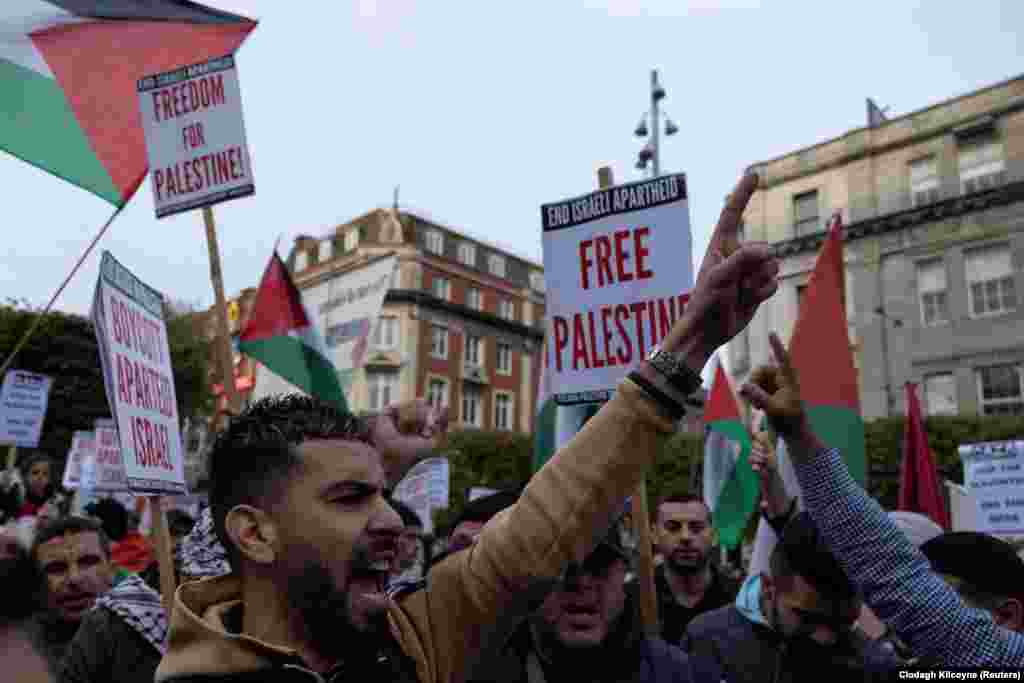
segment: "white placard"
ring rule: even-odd
[[[547,288],[546,315],[546,371],[560,404],[605,400],[620,380],[666,335],[682,311],[693,285],[692,250],[685,174],[678,174],[606,189],[580,197],[542,206],[543,248]]]
[[[95,456],[95,433],[87,431],[75,431],[72,436],[72,444],[67,457],[62,484],[63,488],[71,490],[80,488],[84,471],[90,458]]]
[[[372,331],[381,313],[384,300],[397,267],[397,257],[391,256],[372,262],[361,268],[300,291],[302,300],[311,320],[323,334],[329,357],[338,373],[340,384],[348,399],[352,403],[351,386],[354,374],[375,350],[371,344]],[[298,388],[262,366],[257,372],[252,401],[274,394],[301,392]]]
[[[1024,441],[1015,441],[993,442],[959,446],[959,453],[964,465],[964,484],[970,496],[977,501],[976,531],[999,536],[1024,536]]]
[[[95,446],[91,460],[87,461],[90,465],[83,469],[83,487],[98,491],[115,492],[128,491],[129,487],[123,453],[119,443],[117,426],[113,420],[96,420],[94,424]]]
[[[104,252],[93,307],[93,313],[108,402],[114,415],[129,490],[142,493],[179,494],[186,492],[182,447],[171,361],[163,312],[163,298],[160,293],[146,285],[114,259],[108,252]]]
[[[6,373],[0,392],[0,443],[15,445],[19,447],[34,448],[38,446],[47,407],[49,394],[52,384],[52,378],[48,376],[19,370],[11,370]]]
[[[433,534],[433,510],[445,508],[449,505],[449,483],[450,472],[448,459],[441,457],[424,459],[415,465],[396,486],[393,494],[394,498],[408,505],[419,516],[425,534]]]
[[[140,79],[137,86],[157,219],[182,212],[253,194],[254,184],[242,113],[241,95],[234,57],[230,55]]]

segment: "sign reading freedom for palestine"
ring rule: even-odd
[[[244,128],[239,84],[234,57],[229,55],[173,71],[147,77],[138,81],[137,88],[148,157],[157,219],[182,212],[253,194],[254,184]]]
[[[679,174],[603,189],[588,195],[541,206],[545,275],[548,282],[545,373],[560,405],[604,400],[621,379],[665,337],[683,310],[693,285],[692,250],[685,174]]]

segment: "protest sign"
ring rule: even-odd
[[[416,464],[396,486],[393,494],[394,498],[408,505],[419,516],[425,534],[433,534],[433,511],[447,507],[449,503],[449,462],[445,457],[427,458]]]
[[[958,452],[964,464],[964,486],[977,503],[976,530],[998,536],[1024,536],[1024,440],[961,445]]]
[[[108,253],[104,251],[93,306],[93,314],[108,401],[116,421],[116,434],[129,488],[139,493],[178,494],[186,492],[182,447],[171,361],[163,312],[163,295],[142,282]],[[102,445],[113,447],[96,431]],[[110,453],[110,466],[114,456]]]
[[[678,174],[602,189],[584,196],[542,206],[544,262],[547,285],[547,330],[546,371],[560,405],[605,400],[617,383],[665,337],[685,306],[693,283],[692,250],[685,174]]]
[[[21,447],[34,448],[38,446],[53,378],[44,375],[18,370],[10,370],[4,376],[3,384],[0,388],[0,442]]]
[[[99,491],[125,491],[130,488],[127,478],[127,473],[119,438],[118,428],[114,420],[95,420],[94,426],[95,442],[94,455],[92,459],[92,466],[83,469],[83,488],[87,487]]]
[[[254,184],[241,107],[241,95],[234,57],[229,55],[172,71],[149,76],[138,81],[137,89],[148,157],[157,219],[182,212],[253,194]]]
[[[81,485],[85,470],[91,458],[95,456],[96,445],[94,432],[86,431],[75,431],[72,436],[72,444],[67,457],[62,484],[63,488],[71,490],[78,489]]]
[[[476,487],[470,487],[467,498],[467,502],[471,502],[477,499],[489,496],[500,492],[496,489],[478,486]]]
[[[329,357],[337,371],[342,389],[351,402],[351,385],[355,371],[361,368],[372,351],[371,336],[380,315],[385,297],[397,268],[397,257],[389,256],[370,263],[359,269],[330,279],[300,291],[303,304],[324,336]],[[298,388],[272,371],[260,370],[257,374],[252,401],[273,394],[300,392]]]

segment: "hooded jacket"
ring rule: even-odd
[[[789,645],[773,627],[762,612],[760,604],[760,575],[753,575],[744,582],[734,603],[699,616],[688,627],[682,645],[690,654],[713,658],[722,666],[726,679],[739,683],[786,683],[805,680],[889,680],[899,663],[892,654],[878,643],[866,639],[855,630],[842,655],[824,664],[818,662],[810,663],[789,649]]]
[[[605,533],[624,500],[630,494],[673,431],[673,425],[634,383],[624,379],[615,395],[567,446],[552,458],[530,481],[517,503],[497,514],[483,529],[475,546],[454,554],[432,568],[421,587],[394,599],[387,616],[394,649],[383,643],[381,657],[406,660],[419,683],[461,683],[474,666],[485,638],[506,609],[513,607],[516,597],[540,580],[557,579],[570,561],[582,561]],[[272,680],[316,680],[291,650],[241,634],[230,628],[232,609],[238,609],[241,592],[240,581],[234,577],[222,577],[182,585],[176,593],[167,652],[157,671],[156,681],[183,683]],[[340,641],[338,654],[343,659],[356,655]],[[322,680],[344,680],[343,676],[330,675]]]

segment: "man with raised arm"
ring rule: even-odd
[[[592,551],[673,430],[688,394],[701,385],[699,374],[713,351],[747,325],[760,304],[777,290],[778,264],[766,244],[737,245],[738,220],[757,184],[757,176],[743,178],[723,212],[687,307],[658,350],[618,386],[618,392],[584,428],[532,478],[517,502],[486,523],[475,544],[432,567],[421,586],[388,600],[384,593],[386,575],[395,556],[400,521],[385,499],[386,489],[418,458],[433,451],[444,424],[425,402],[417,402],[403,430],[394,411],[368,422],[298,395],[262,400],[233,421],[211,449],[211,500],[215,529],[228,553],[232,575],[180,586],[175,601],[167,653],[155,676],[158,682],[343,681],[417,681],[421,683],[462,683],[499,616],[537,582],[558,580],[570,562],[582,562]]]
[[[931,566],[878,504],[853,480],[837,449],[828,448],[813,434],[801,399],[799,379],[779,338],[773,334],[770,339],[778,366],[757,368],[741,391],[743,397],[766,412],[774,430],[785,439],[802,490],[804,507],[811,513],[820,532],[852,581],[860,587],[870,608],[918,656],[936,665],[970,667],[1024,667],[1024,635],[997,625],[990,613],[968,606]]]

